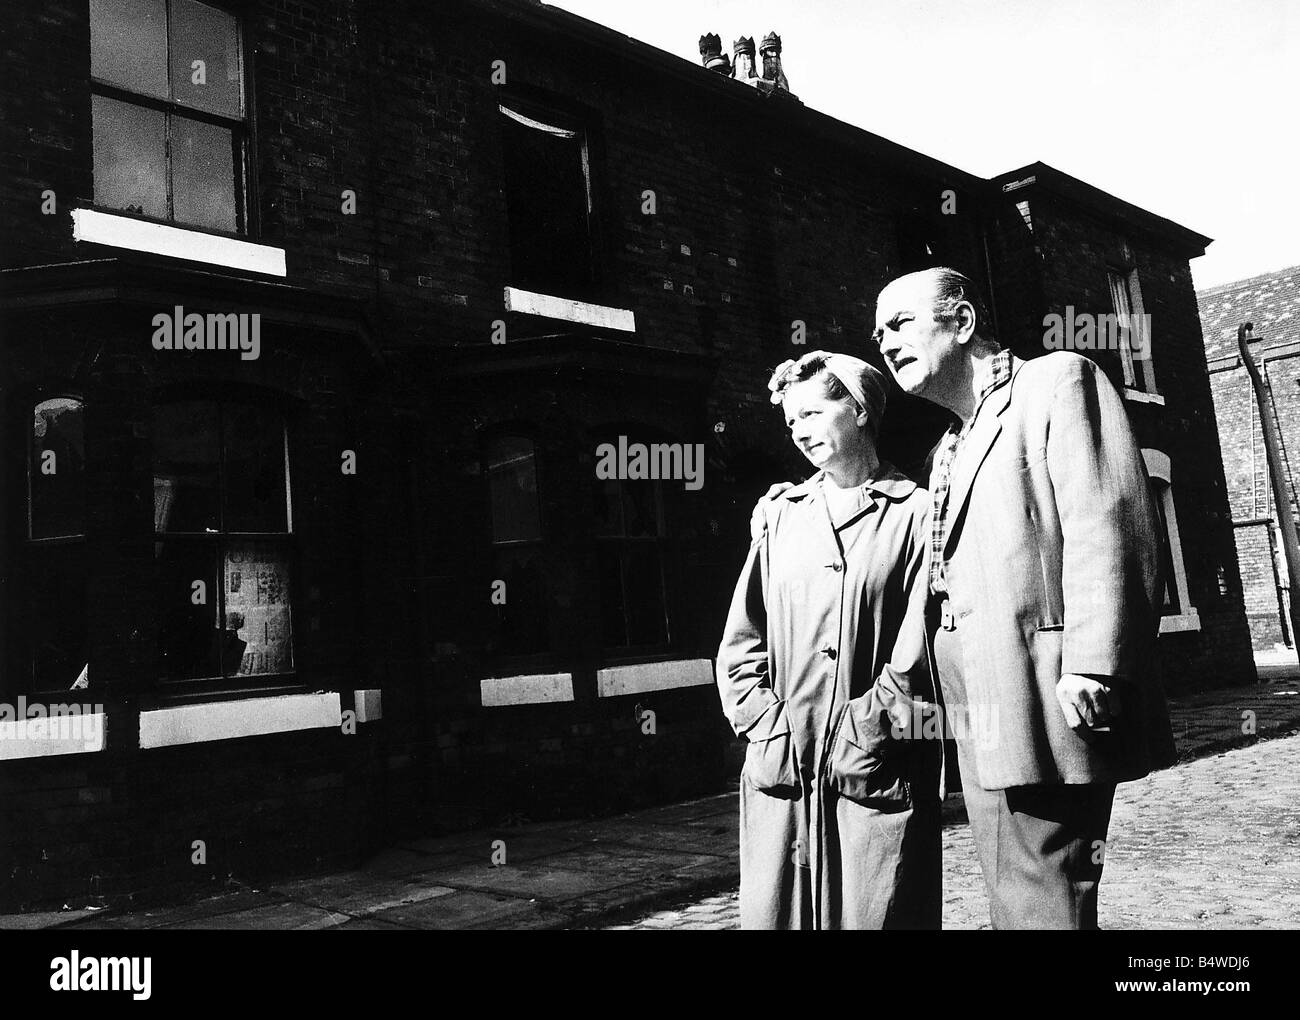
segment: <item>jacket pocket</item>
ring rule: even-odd
[[[911,805],[912,797],[908,774],[911,746],[905,741],[894,738],[878,719],[869,715],[864,719],[851,702],[844,714],[828,761],[829,783],[840,795],[857,803],[883,811],[903,810]]]
[[[788,794],[800,788],[798,771],[793,752],[791,731],[787,713],[787,703],[783,700],[772,704],[748,732],[749,743],[746,752],[742,775],[754,789],[774,794]]]

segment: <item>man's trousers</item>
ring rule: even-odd
[[[990,900],[991,921],[995,929],[1097,929],[1097,896],[1114,793],[1115,784],[1053,785],[987,790],[979,785],[970,732],[958,734],[957,747],[965,805]],[[943,613],[945,624],[934,632],[935,663],[949,719],[956,705],[968,710],[961,654],[961,639],[951,613]],[[978,712],[996,711],[996,706],[972,706]]]

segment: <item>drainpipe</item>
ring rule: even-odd
[[[1254,326],[1248,322],[1238,326],[1238,345],[1243,363],[1250,377],[1258,406],[1275,506],[1282,537],[1291,589],[1290,619],[1292,635],[1299,633],[1300,612],[1297,608],[1296,594],[1300,592],[1300,549],[1288,489],[1288,480],[1281,461],[1280,448],[1275,422],[1269,413],[1266,393],[1260,372],[1247,345]],[[1296,647],[1300,651],[1300,640]]]

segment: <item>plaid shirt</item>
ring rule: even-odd
[[[948,495],[951,482],[952,468],[961,445],[973,426],[983,402],[994,391],[1011,380],[1012,356],[1010,351],[1003,349],[990,360],[991,375],[979,394],[973,415],[959,428],[955,424],[945,433],[931,474],[932,510],[931,555],[929,570],[929,586],[932,593],[940,595],[947,594],[946,581],[943,574],[943,551],[947,534]]]

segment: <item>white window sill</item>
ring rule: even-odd
[[[89,209],[73,209],[72,214],[74,241],[101,244],[281,277],[287,276],[284,249],[263,245],[202,231],[155,223]]]
[[[106,715],[103,711],[41,719],[29,719],[0,722],[0,761],[97,752],[103,750]]]
[[[612,697],[661,690],[710,685],[714,683],[713,663],[708,658],[634,664],[600,669],[597,673],[598,697]]]
[[[1122,391],[1124,399],[1135,402],[1142,403],[1148,403],[1163,406],[1165,405],[1165,399],[1160,393],[1148,392],[1125,386]]]
[[[506,287],[505,292],[505,310],[573,322],[627,332],[635,332],[635,316],[632,310],[581,302],[569,299]]]
[[[1193,607],[1186,613],[1179,615],[1162,616],[1160,622],[1159,633],[1163,634],[1167,633],[1200,631],[1201,627],[1198,611]]]
[[[572,673],[555,674],[526,675],[496,678],[485,678],[480,681],[481,703],[483,707],[498,707],[529,704],[569,702],[574,701]]]
[[[140,713],[139,746],[143,749],[181,745],[319,728],[338,728],[342,725],[341,702],[337,691],[311,694],[289,695],[173,707]]]

